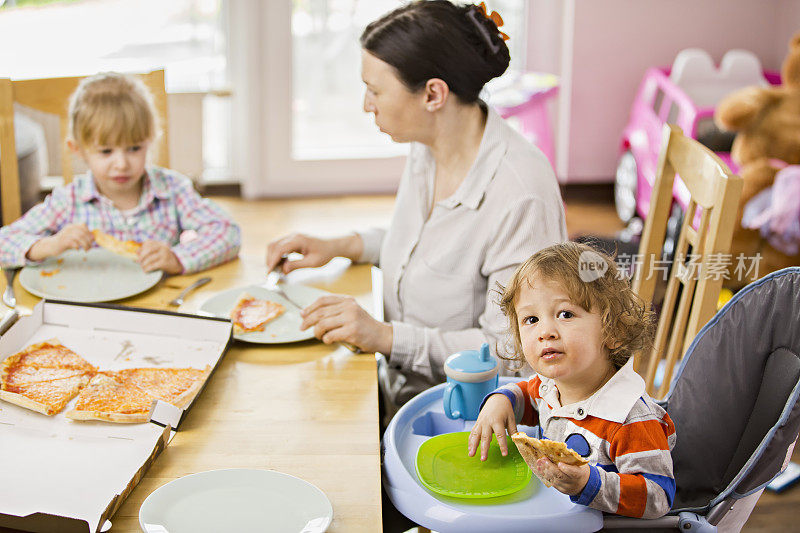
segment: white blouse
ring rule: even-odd
[[[567,239],[565,215],[556,178],[546,157],[490,109],[477,157],[464,180],[454,194],[430,208],[434,189],[435,161],[426,145],[413,143],[399,187],[392,221],[388,230],[372,229],[360,232],[365,247],[360,261],[378,263],[384,275],[384,316],[393,326],[393,350],[388,354],[390,394],[397,405],[403,403],[419,392],[445,380],[443,363],[450,354],[467,349],[477,349],[486,341],[494,353],[498,342],[505,343],[508,324],[499,307],[499,284],[505,284],[519,264],[540,249]]]

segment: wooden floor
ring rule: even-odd
[[[241,223],[251,227],[257,227],[252,221],[257,221],[260,230],[243,236],[242,255],[264,255],[266,246],[270,240],[294,231],[306,232],[322,236],[332,236],[346,233],[353,229],[369,226],[388,226],[394,202],[393,196],[349,196],[345,197],[294,200],[280,199],[249,202],[237,198],[219,197],[214,198]],[[568,232],[571,237],[588,234],[603,236],[612,236],[623,227],[616,216],[613,206],[613,196],[610,186],[569,186],[563,192],[566,211]],[[800,511],[800,484],[780,494],[764,492],[743,531],[747,533],[800,532],[800,520],[797,516]],[[794,462],[800,462],[800,446],[793,454]]]

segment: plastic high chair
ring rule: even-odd
[[[664,518],[646,520],[588,513],[591,509],[569,508],[569,497],[538,485],[529,498],[543,498],[538,515],[531,515],[527,523],[486,503],[477,506],[437,497],[423,488],[415,478],[412,449],[414,432],[435,434],[463,430],[470,422],[441,420],[435,413],[443,384],[425,391],[406,404],[390,424],[384,436],[384,480],[387,492],[398,509],[420,525],[439,531],[584,531],[629,529],[694,532],[739,531],[767,483],[785,468],[800,430],[800,298],[800,266],[774,272],[742,289],[699,331],[680,364],[663,404],[676,426],[677,443],[672,453],[677,490],[672,509]],[[495,510],[492,523],[480,521]]]

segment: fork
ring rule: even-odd
[[[13,283],[16,273],[20,268],[4,268],[3,271],[7,281],[5,289],[2,296],[2,302],[8,307],[12,309],[16,308],[16,300],[13,287]]]
[[[281,264],[280,262],[275,268],[267,274],[267,280],[264,286],[270,290],[274,291],[299,311],[302,311],[303,307],[288,296],[281,286],[283,279],[283,274],[277,270]],[[362,353],[362,350],[349,342],[341,341],[340,343],[353,353],[358,354]]]
[[[169,302],[169,305],[175,306],[177,307],[183,304],[185,298],[190,292],[211,281],[211,277],[202,277],[191,284],[181,291],[177,297]]]

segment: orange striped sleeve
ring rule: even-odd
[[[642,476],[621,474],[619,476],[620,489],[619,504],[616,513],[624,516],[639,517],[643,516],[645,510],[647,499],[647,489],[645,480]]]
[[[581,427],[602,439],[610,442],[615,433],[618,431],[622,424],[605,420],[604,419],[592,416],[588,416],[582,420],[578,420],[570,419],[571,422]]]
[[[537,375],[530,380],[519,384],[522,391],[525,402],[523,416],[521,422],[524,425],[535,425],[539,423],[538,413],[533,406],[535,399],[540,398],[539,393],[539,387],[541,383],[541,378]]]
[[[669,445],[665,427],[660,420],[646,420],[629,423],[623,426],[618,430],[610,442],[609,451],[609,456],[613,460],[622,455],[633,453],[655,450],[662,450],[669,451]],[[674,433],[674,426],[672,429]]]

